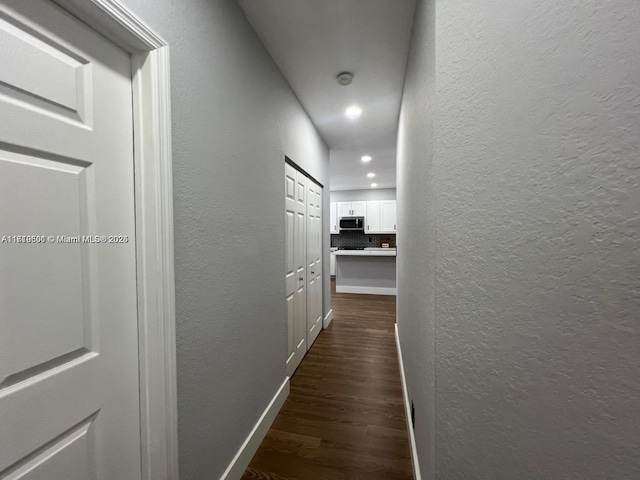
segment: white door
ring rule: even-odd
[[[338,213],[338,219],[344,217],[352,216],[351,202],[339,202],[337,203]]]
[[[297,213],[296,190],[296,171],[290,166],[285,163],[285,285],[287,309],[288,340],[287,373],[290,376],[294,369],[296,348],[294,331],[295,313],[295,295],[298,283],[296,275],[295,254],[296,222]]]
[[[307,350],[309,349],[319,334],[322,327],[322,273],[321,250],[321,238],[322,212],[321,208],[322,198],[321,187],[317,185],[312,181],[308,181],[308,193],[307,216],[308,223],[307,240],[307,250],[308,266],[307,271],[308,277],[307,306]]]
[[[390,201],[381,201],[381,230],[384,232],[396,232],[396,203],[395,199]]]
[[[379,232],[381,228],[380,211],[380,201],[370,201],[366,203],[365,228],[366,232]]]
[[[141,477],[134,205],[132,102],[130,56],[59,8],[42,0],[5,0],[0,7],[0,228],[0,456],[0,477],[15,479],[135,479]],[[118,243],[75,243],[83,236],[113,236]]]
[[[365,214],[365,208],[366,202],[362,201],[356,201],[358,202],[353,202],[351,203],[351,207],[352,215],[355,216],[364,216]]]
[[[307,260],[306,256],[307,228],[306,212],[307,208],[307,180],[305,176],[286,163],[285,168],[285,199],[286,259],[287,265],[285,278],[287,298],[288,332],[289,337],[288,342],[287,375],[291,376],[300,363],[307,350]]]
[[[322,255],[322,211],[322,204],[323,200],[322,198],[323,190],[321,186],[316,186],[316,260],[315,264],[316,284],[316,317],[315,324],[311,329],[314,341],[322,329],[323,305],[322,299],[323,291],[323,279],[322,272],[323,268]]]

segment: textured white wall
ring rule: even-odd
[[[126,4],[170,43],[173,144],[177,330],[179,454],[180,479],[218,479],[285,378],[287,330],[283,280],[284,264],[284,158],[285,154],[322,182],[328,184],[329,151],[234,0],[124,0]],[[325,279],[329,280],[328,219],[325,226],[327,249]],[[329,194],[324,197],[328,211]]]
[[[330,193],[330,201],[333,202],[358,201],[369,201],[392,200],[396,200],[396,188],[389,188],[379,189],[375,189],[357,190],[350,190],[334,191]]]
[[[429,39],[422,34],[432,26],[429,15],[417,15],[400,130],[398,198],[402,212],[422,185],[433,183],[433,199],[416,197],[424,223],[400,223],[398,320],[411,391],[416,398],[418,447],[428,479],[640,479],[640,324],[640,56],[640,5],[636,0],[511,2],[503,0],[485,2],[433,0],[421,3],[418,12],[435,8],[435,64]],[[430,139],[429,121],[434,121],[435,145],[431,147],[414,134],[417,129]],[[422,236],[430,221],[437,241],[412,242],[411,238]],[[435,470],[431,470],[433,449],[423,430],[435,430]],[[435,84],[436,107],[425,109]],[[407,258],[419,259],[412,268]],[[429,411],[435,407],[435,425]]]
[[[414,402],[416,414],[415,435],[423,478],[433,478],[435,440],[435,342],[436,314],[435,282],[436,222],[434,170],[434,151],[435,65],[435,3],[417,1],[410,50],[408,56],[404,90],[399,121],[397,163],[397,323],[410,399]]]

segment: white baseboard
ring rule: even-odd
[[[328,327],[332,320],[333,316],[333,311],[331,308],[325,317],[324,316],[323,323],[323,327],[324,329],[328,328]]]
[[[384,287],[370,287],[354,286],[336,285],[336,293],[347,293],[364,294],[387,295],[396,295],[396,288]]]
[[[220,480],[236,480],[240,479],[251,461],[289,394],[290,388],[289,379],[288,375],[285,380],[253,428]]]
[[[401,380],[407,426],[410,442],[410,450],[411,454],[414,477],[415,480],[421,480],[421,476],[414,431],[411,420],[411,408],[408,393],[401,349],[399,338],[397,323],[395,325],[395,335]]]

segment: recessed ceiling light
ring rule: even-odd
[[[368,162],[372,160],[372,157],[368,155],[365,155],[361,157],[362,162]]]
[[[345,116],[350,119],[354,120],[360,117],[362,113],[362,109],[355,105],[353,105],[348,107],[345,111]]]
[[[376,187],[379,185],[376,183],[371,183],[371,187],[375,188]]]
[[[368,179],[369,178],[371,178],[375,177],[375,173],[371,172],[367,174]]]

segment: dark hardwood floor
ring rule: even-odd
[[[291,379],[291,392],[242,479],[283,480],[400,480],[413,478],[394,334],[395,310],[395,296],[337,294],[332,280],[332,296],[333,320],[329,328],[322,332]]]

